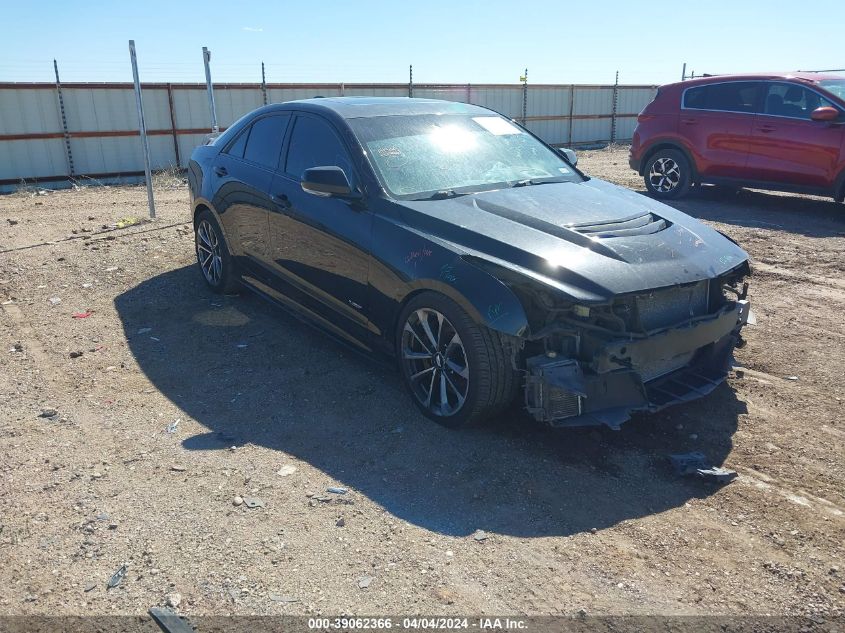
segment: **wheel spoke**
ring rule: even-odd
[[[445,411],[448,407],[447,385],[445,373],[442,369],[439,373],[440,383],[440,403],[441,411]]]
[[[464,367],[459,366],[458,364],[451,360],[447,359],[446,364],[453,372],[465,379],[467,379],[469,375],[468,367],[464,366]]]
[[[430,372],[436,371],[434,370],[437,369],[433,366],[416,373],[410,377],[411,381],[415,381],[422,377]]]
[[[436,312],[438,323],[438,327],[435,346],[435,349],[440,349],[442,332],[443,334],[444,320],[445,320],[442,314],[438,312]]]
[[[427,392],[427,396],[425,401],[425,405],[428,409],[431,406],[432,396],[434,388],[434,385],[437,374],[436,370],[432,372],[432,375]],[[436,368],[431,368],[433,370]]]
[[[434,352],[429,349],[429,348],[416,332],[410,322],[406,322],[404,327],[404,331],[410,333],[429,354],[431,357]]]
[[[445,372],[444,373],[448,386],[452,389],[456,396],[458,401],[457,407],[460,408],[463,404],[465,400],[465,396],[461,392],[455,385]]]
[[[419,320],[420,324],[424,331],[430,343],[435,351],[437,348],[437,340],[431,330],[430,326],[428,322],[428,313],[424,310],[417,310],[416,314]]]
[[[416,352],[407,348],[403,348],[403,358],[410,360],[431,360],[433,355],[427,352]]]

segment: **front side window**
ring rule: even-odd
[[[773,83],[768,86],[764,109],[764,113],[769,115],[810,120],[813,110],[825,106],[833,106],[832,103],[815,92],[795,84],[785,83]]]
[[[559,155],[504,117],[492,113],[488,115],[466,114],[397,115],[350,119],[349,123],[362,145],[381,183],[393,196],[406,199],[420,199],[444,192],[448,194],[468,193],[517,186],[540,184],[546,182],[580,182],[584,179]]]
[[[267,168],[276,169],[278,166],[284,135],[290,115],[285,113],[284,115],[273,115],[261,118],[252,124],[244,152],[243,158]]]
[[[683,106],[687,109],[696,109],[746,113],[754,113],[758,111],[761,86],[760,82],[741,82],[737,81],[711,84],[688,89],[685,93]]]
[[[331,126],[324,120],[310,116],[299,116],[294,125],[289,146],[285,172],[297,179],[301,179],[305,170],[313,167],[328,166],[336,166],[342,168],[350,182],[354,187],[354,170],[348,154],[344,146]]]
[[[826,90],[839,98],[845,100],[845,79],[836,79],[834,80],[823,80],[818,82],[818,86],[823,89]]]

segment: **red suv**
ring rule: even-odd
[[[746,75],[714,76],[662,86],[653,100],[639,115],[630,153],[630,165],[644,177],[646,187],[653,196],[664,199],[682,197],[694,183],[708,183],[735,188],[748,187],[831,196],[841,203],[845,197],[845,77],[814,73],[796,73],[779,75]]]

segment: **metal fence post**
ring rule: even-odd
[[[466,91],[466,103],[471,103],[471,84],[467,82]]]
[[[262,79],[261,83],[261,87],[263,103],[266,106],[268,103],[267,91],[265,71],[265,65],[263,61],[261,63],[261,75]]]
[[[520,78],[523,84],[523,92],[522,115],[522,125],[525,126],[527,118],[527,110],[528,90],[528,86],[527,82],[528,78],[528,71],[525,67],[524,75]]]
[[[575,84],[570,84],[570,101],[569,106],[568,129],[568,141],[569,145],[573,145],[573,118],[574,114],[575,94],[576,88]]]
[[[66,115],[61,84],[56,60],[53,61],[55,76],[57,96],[64,137],[66,157],[68,165],[69,175],[72,178],[75,174],[75,170],[74,166]]]
[[[613,87],[612,100],[611,127],[610,143],[615,145],[617,133],[617,120],[618,98],[619,72],[617,69],[616,73],[615,82]]]
[[[135,90],[136,102],[139,120],[139,128],[142,145],[145,169],[146,184],[150,218],[155,219],[155,209],[151,177],[149,144],[146,129],[143,107],[141,88],[138,71],[135,44],[134,40],[129,40],[129,47]]]
[[[219,133],[219,127],[217,121],[217,116],[210,71],[210,52],[207,47],[202,47],[203,56],[207,88],[212,126],[212,133]]]
[[[176,164],[177,168],[181,167],[181,163],[176,124],[173,97],[172,83],[167,83],[167,90],[169,110],[172,136],[173,140]]]
[[[409,76],[408,93],[408,97],[411,98],[413,97],[413,66],[409,64]]]

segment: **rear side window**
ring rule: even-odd
[[[762,87],[760,82],[727,82],[701,86],[687,89],[684,95],[683,108],[690,109],[713,110],[731,112],[754,113],[759,111],[760,96]]]
[[[272,115],[260,119],[252,125],[243,155],[244,159],[275,170],[278,166],[283,139],[290,115]]]
[[[350,158],[343,144],[331,126],[324,120],[309,116],[299,116],[295,122],[289,146],[285,171],[296,179],[300,179],[306,169],[319,166],[333,166],[342,167],[350,182],[354,185],[354,172]]]
[[[225,151],[225,153],[238,158],[243,158],[244,152],[249,134],[249,128],[246,128],[237,138]]]

